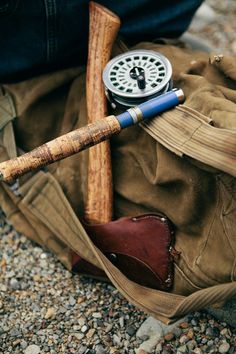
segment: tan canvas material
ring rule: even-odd
[[[2,184],[0,190],[0,204],[6,215],[18,231],[53,251],[69,270],[71,266],[70,248],[92,263],[104,269],[112,282],[128,300],[165,322],[169,322],[189,312],[227,299],[236,294],[236,234],[236,162],[236,65],[233,58],[219,56],[208,58],[208,54],[170,46],[142,43],[139,47],[157,50],[167,56],[173,65],[174,85],[183,89],[186,95],[185,104],[164,114],[147,124],[126,129],[111,140],[114,183],[114,219],[149,212],[160,212],[168,216],[176,228],[175,248],[181,253],[179,259],[175,261],[175,280],[172,292],[167,293],[143,287],[127,279],[92,243],[79,221],[83,214],[86,199],[87,155],[86,151],[54,164],[34,174],[25,176],[12,186]],[[85,85],[84,68],[75,68],[42,76],[22,83],[2,86],[3,94],[0,101],[1,134],[0,140],[2,160],[33,148],[59,135],[86,124]],[[17,152],[14,143],[12,124],[14,128]]]

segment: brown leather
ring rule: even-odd
[[[146,214],[135,217],[124,217],[114,221],[104,224],[89,225],[83,224],[86,230],[94,244],[106,255],[108,259],[122,271],[130,279],[142,285],[157,289],[166,290],[170,290],[173,283],[173,261],[172,253],[174,238],[174,230],[167,218],[156,214]],[[72,257],[74,271],[99,278],[106,278],[105,273],[96,267],[85,261],[78,255],[73,252]]]

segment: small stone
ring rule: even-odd
[[[94,337],[93,336],[96,330],[93,328],[89,329],[89,330],[86,335],[87,339],[88,338]]]
[[[138,354],[146,354],[148,353],[144,350],[142,349],[138,351]]]
[[[219,353],[227,353],[229,351],[230,347],[229,343],[225,342],[221,344],[219,348]]]
[[[107,352],[103,346],[101,345],[96,345],[95,348],[95,353],[98,354],[107,354]]]
[[[63,306],[62,305],[59,309],[59,312],[63,314],[67,312],[67,309]]]
[[[21,347],[23,350],[26,349],[27,345],[27,343],[24,339],[23,342],[22,340],[20,344],[21,346]]]
[[[74,333],[73,336],[75,337],[79,340],[83,339],[85,335],[82,333]]]
[[[10,332],[9,335],[12,337],[16,337],[21,335],[21,332],[17,329],[13,328]]]
[[[83,345],[81,345],[78,349],[77,354],[83,354],[87,351],[87,347]]]
[[[197,326],[197,321],[193,318],[191,321],[191,323],[193,326]]]
[[[45,319],[49,319],[54,318],[56,314],[56,310],[53,308],[48,308],[46,313],[44,317]]]
[[[207,328],[205,334],[206,332],[206,336],[211,337],[215,336],[214,335],[214,331],[212,327],[209,327]]]
[[[194,349],[197,345],[197,342],[195,340],[192,340],[188,341],[186,345],[187,345],[187,346],[190,351]]]
[[[194,335],[194,333],[192,329],[191,329],[187,332],[187,336],[189,339],[193,339]]]
[[[184,354],[182,353],[187,354],[188,353],[188,349],[186,345],[184,345],[180,346],[177,350],[177,354]]]
[[[73,306],[76,304],[76,301],[73,296],[70,296],[69,299],[69,303],[72,307]]]
[[[125,327],[124,326],[124,317],[123,316],[119,318],[119,323],[121,328]]]
[[[228,330],[229,329],[225,328],[221,330],[220,333],[223,337],[224,336],[228,335]]]
[[[179,324],[179,327],[183,329],[187,329],[189,327],[189,323],[187,322],[183,322]]]
[[[78,324],[82,327],[85,323],[85,319],[82,317],[78,319]]]
[[[153,350],[159,342],[161,337],[159,333],[155,334],[157,335],[152,335],[149,339],[143,342],[136,351],[136,353],[139,353],[139,349],[140,350],[142,349],[148,353],[153,351]]]
[[[171,332],[167,333],[164,337],[165,341],[170,341],[174,338],[174,334]]]
[[[18,340],[16,340],[11,344],[15,347],[20,343],[20,339],[16,339]]]
[[[203,354],[202,350],[199,348],[195,348],[193,352],[195,354]]]
[[[24,354],[39,354],[40,352],[40,347],[36,345],[31,345],[29,346],[25,349]]]
[[[81,332],[84,333],[88,330],[88,327],[85,325],[83,325],[81,329]]]
[[[178,327],[176,327],[173,329],[173,333],[177,339],[182,333],[182,330]]]
[[[108,333],[112,330],[113,326],[113,324],[108,324],[106,328],[105,327],[105,332]]]
[[[92,315],[93,318],[99,318],[97,319],[102,318],[102,314],[98,312],[94,312]]]
[[[209,340],[207,343],[208,348],[209,347],[213,346],[214,342],[213,340]]]
[[[188,336],[184,335],[182,335],[179,339],[179,343],[184,344],[189,340]]]
[[[148,317],[142,324],[140,328],[138,330],[136,334],[136,335],[138,338],[142,338],[144,334],[145,335],[151,336],[153,335],[160,334],[160,337],[163,333],[163,331],[161,322],[157,320],[152,317]]]
[[[215,327],[213,327],[213,336],[215,337],[219,337],[220,336],[220,332],[219,328]]]
[[[19,290],[20,288],[20,284],[18,280],[14,278],[13,277],[10,281],[10,287],[14,290]]]
[[[119,346],[121,343],[121,339],[118,335],[114,334],[113,337],[113,341],[115,345]]]
[[[77,304],[80,304],[84,302],[85,300],[85,298],[84,297],[81,297],[77,298]]]
[[[126,329],[126,331],[131,338],[136,332],[136,328],[133,326],[128,326]]]

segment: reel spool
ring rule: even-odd
[[[119,55],[108,62],[103,72],[103,83],[104,81],[106,95],[112,106],[114,109],[117,105],[132,107],[166,92],[172,89],[172,67],[168,59],[163,55],[155,51],[138,49]]]

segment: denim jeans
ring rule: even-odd
[[[88,0],[0,0],[0,82],[9,82],[22,80],[34,75],[71,66],[85,64],[86,60],[88,33]],[[197,7],[201,4],[202,0],[107,0],[100,0],[99,2],[107,7],[120,16],[122,23],[120,34],[125,39],[133,43],[143,40],[152,40],[158,37],[177,37],[186,30]]]

